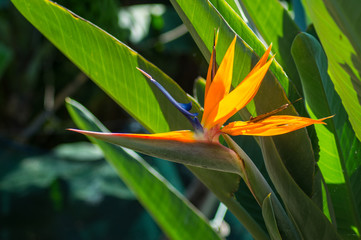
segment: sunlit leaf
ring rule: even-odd
[[[261,1],[263,0],[241,0],[242,3],[250,17],[250,20],[255,26],[267,44],[272,43],[272,50],[276,55],[276,59],[281,66],[282,66],[292,82],[296,87],[301,97],[302,95],[302,88],[299,76],[298,75],[297,70],[291,55],[291,45],[294,38],[300,30],[296,24],[291,18],[286,10],[282,6],[279,1],[275,0]]]
[[[303,0],[306,9],[310,16],[328,59],[328,72],[337,92],[341,99],[349,118],[351,124],[359,140],[361,140],[361,124],[359,124],[361,117],[361,33],[360,29],[361,21],[361,12],[359,11],[361,4],[360,0],[352,0],[345,2],[337,0]]]
[[[186,103],[190,101],[184,91],[172,80],[157,68],[127,46],[96,26],[66,9],[51,1],[47,0],[32,0],[28,1],[20,0],[14,0],[13,3],[24,16],[74,63],[130,114],[144,126],[149,130],[153,132],[163,132],[171,130],[192,128],[191,126],[177,110],[163,95],[160,91],[149,82],[136,68],[137,67],[149,73],[167,89],[178,102]],[[194,108],[197,112],[197,107],[195,103]]]
[[[315,38],[310,35],[305,33],[301,33],[296,38],[292,47],[292,53],[299,71],[303,85],[307,109],[311,117],[317,118],[322,115],[326,116],[334,115],[334,117],[326,121],[328,126],[315,126],[319,142],[320,149],[318,165],[321,170],[331,196],[333,206],[335,211],[338,230],[342,235],[348,238],[357,238],[357,234],[361,233],[361,194],[361,187],[359,183],[361,179],[360,171],[361,167],[361,155],[359,151],[361,148],[361,143],[357,138],[348,120],[347,114],[342,105],[341,100],[335,90],[331,80],[327,72],[327,58],[321,46]]]

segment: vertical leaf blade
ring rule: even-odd
[[[327,120],[328,126],[315,126],[316,131],[319,141],[320,150],[318,163],[330,193],[336,216],[336,221],[339,233],[350,239],[357,238],[357,235],[361,230],[360,194],[361,190],[359,183],[361,179],[360,171],[361,165],[361,155],[357,153],[357,149],[361,149],[361,144],[355,135],[347,118],[347,114],[343,108],[341,100],[335,91],[331,80],[327,72],[327,58],[321,46],[315,38],[310,35],[305,33],[301,33],[296,37],[292,46],[292,53],[302,80],[304,91],[307,109],[311,117],[329,116],[334,115],[332,119]],[[354,228],[358,229],[356,232]]]
[[[297,185],[290,175],[282,161],[272,138],[268,137],[262,137],[260,140],[267,169],[272,180],[285,205],[298,227],[304,239],[318,239],[323,240],[340,239],[336,230],[323,213],[318,207]]]
[[[281,240],[282,238],[278,230],[277,222],[275,217],[274,212],[272,205],[272,201],[270,195],[268,195],[264,200],[262,204],[262,212],[268,231],[270,234],[272,240]]]
[[[337,0],[304,0],[303,2],[314,24],[316,31],[328,58],[329,68],[328,72],[337,92],[342,100],[344,107],[348,114],[350,122],[359,140],[361,140],[361,126],[359,122],[361,118],[361,35],[360,31],[361,19],[361,13],[359,10],[361,6],[361,1],[355,0],[344,2]]]
[[[295,64],[292,58],[291,51],[291,45],[294,38],[300,30],[296,24],[291,18],[286,10],[282,6],[279,1],[275,0],[261,1],[263,0],[241,0],[244,6],[251,19],[250,19],[255,25],[263,38],[268,44],[272,43],[273,52],[276,53],[276,59],[283,68],[291,80],[297,88],[298,92],[302,95],[302,88]]]

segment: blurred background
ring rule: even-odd
[[[162,232],[104,159],[101,151],[88,142],[84,136],[64,130],[75,126],[64,107],[64,99],[69,96],[83,104],[113,132],[144,132],[143,128],[118,106],[31,25],[15,8],[9,0],[0,0],[0,152],[0,239],[166,239]],[[193,83],[197,76],[206,76],[207,64],[176,12],[168,1],[114,0],[85,0],[81,1],[59,0],[57,2],[75,13],[99,26],[132,48],[161,69],[180,84],[185,91],[192,94]],[[219,203],[189,171],[181,165],[144,156],[146,160],[166,178],[210,219],[214,217]],[[251,237],[231,214],[227,212],[225,230],[228,239],[251,239]]]

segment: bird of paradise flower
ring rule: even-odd
[[[215,38],[206,80],[204,107],[204,111],[201,121],[197,118],[197,114],[189,112],[192,107],[191,103],[185,104],[179,103],[167,92],[165,88],[144,71],[140,69],[137,69],[152,82],[169,100],[193,125],[195,131],[187,130],[173,131],[164,133],[148,134],[106,133],[101,133],[70,129],[83,134],[123,146],[131,148],[137,151],[174,161],[174,159],[192,161],[193,157],[203,150],[208,151],[209,156],[215,157],[217,155],[212,155],[212,151],[218,151],[217,154],[223,151],[224,155],[219,154],[220,158],[224,157],[226,158],[233,154],[230,149],[223,147],[219,142],[219,137],[222,133],[234,136],[238,135],[271,136],[288,133],[315,124],[326,124],[322,121],[328,118],[317,120],[299,116],[279,115],[273,115],[288,106],[287,104],[269,113],[258,116],[246,121],[236,121],[223,126],[227,120],[244,107],[254,98],[274,58],[274,56],[268,60],[271,49],[271,45],[251,71],[236,88],[230,91],[232,81],[234,57],[235,53],[236,36],[232,41],[218,69],[217,67],[215,47],[217,43],[218,35]],[[180,156],[174,155],[172,151],[181,151],[185,143],[188,148],[190,145],[195,153],[182,153]],[[212,144],[213,148],[206,147]]]

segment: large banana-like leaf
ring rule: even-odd
[[[265,46],[263,44],[258,38],[255,33],[251,30],[236,11],[235,6],[231,7],[231,3],[239,0],[228,0],[227,2],[223,0],[210,0],[214,8],[220,13],[222,17],[232,29],[235,33],[239,35],[246,44],[250,46],[255,53],[259,56],[262,56],[265,50]],[[288,97],[292,101],[298,99],[302,96],[300,91],[297,90],[295,85],[293,81],[290,81],[282,68],[278,62],[274,61],[270,68],[277,79],[283,88]],[[303,105],[296,105],[296,110],[301,114],[306,113],[305,109]],[[280,54],[279,53],[277,48],[272,47],[272,52],[276,53],[276,60]],[[250,108],[250,106],[247,107]]]
[[[89,139],[99,146],[102,150],[107,160],[114,168],[122,179],[135,194],[144,207],[148,210],[153,217],[166,234],[172,239],[221,239],[194,206],[190,203],[150,166],[138,155],[134,152],[120,148],[108,143],[92,138]],[[97,131],[108,131],[90,112],[77,102],[73,100],[67,100],[67,106],[68,110],[75,123],[82,129]]]
[[[327,121],[328,126],[315,126],[320,145],[319,159],[318,163],[328,187],[331,197],[333,206],[335,211],[337,227],[340,234],[350,239],[356,239],[360,237],[361,227],[361,188],[360,184],[361,178],[361,154],[358,152],[361,148],[361,144],[355,135],[347,118],[347,114],[343,108],[341,100],[335,91],[332,82],[327,73],[327,58],[321,46],[315,38],[310,35],[305,33],[301,33],[296,37],[292,46],[292,53],[299,71],[303,85],[307,109],[312,117],[317,117],[323,115],[333,115],[335,116]]]
[[[251,47],[254,52],[259,56],[263,55],[266,49],[264,45],[247,25],[236,11],[235,0],[230,0],[226,1],[222,0],[213,0],[205,1],[203,0],[194,4],[186,2],[189,9],[195,8],[196,9],[203,9],[203,11],[197,14],[202,14],[204,18],[197,19],[200,22],[204,22],[206,27],[219,27],[223,25],[221,21],[226,22],[226,25],[230,27],[234,32],[240,36],[247,46]],[[278,62],[274,61],[270,67],[270,68],[276,77],[286,93],[291,100],[297,100],[301,95],[296,89],[294,84],[290,81],[282,68]],[[201,41],[198,45],[206,58],[210,54],[208,50],[211,47],[208,45],[209,41],[207,34],[201,37],[207,37],[206,41],[200,38],[193,30],[199,30],[193,29],[190,25],[189,29],[196,42]],[[206,15],[207,8],[212,12],[217,13],[213,16],[218,16],[218,19]],[[301,105],[296,107],[298,112],[303,112],[304,108]],[[233,83],[235,87],[240,79],[238,79]],[[182,5],[177,5],[173,3],[176,9]],[[207,21],[211,19],[216,21],[214,23]],[[183,13],[178,11],[178,12],[182,18]],[[187,18],[184,18],[184,22],[187,24]],[[194,20],[189,19],[192,25]],[[182,9],[185,13],[187,9]],[[218,44],[223,45],[223,42]],[[247,62],[242,64],[248,64]],[[278,54],[277,49],[276,52]]]
[[[361,10],[360,12],[361,2],[358,0],[343,1],[337,0],[302,0],[315,27],[317,33],[328,59],[328,72],[337,92],[342,100],[344,106],[347,112],[351,124],[359,140],[361,140],[361,125],[359,122],[361,118],[361,33],[360,29],[361,21]]]
[[[290,175],[283,163],[280,155],[272,145],[275,146],[273,139],[268,137],[264,137],[259,140],[263,146],[262,150],[264,155],[265,163],[271,178],[276,188],[298,228],[301,233],[302,239],[314,239],[323,240],[340,239],[335,228],[323,213],[321,209],[300,189]]]
[[[295,65],[291,55],[291,45],[294,38],[300,30],[296,24],[291,18],[286,10],[282,6],[278,0],[270,0],[266,1],[258,0],[242,0],[243,5],[250,17],[249,21],[252,21],[263,38],[268,44],[272,43],[273,52],[276,53],[276,58],[279,63],[284,69],[287,74],[296,87],[302,97],[302,88],[299,76]]]
[[[155,132],[163,132],[171,130],[191,128],[187,121],[181,121],[185,118],[176,109],[136,68],[137,67],[147,72],[160,82],[172,95],[178,102],[190,102],[185,93],[178,85],[162,72],[130,48],[93,24],[51,1],[47,0],[12,0],[14,4],[21,13],[43,34],[74,63],[130,114],[149,130]]]
[[[187,129],[192,127],[171,103],[135,68],[138,67],[144,70],[154,77],[178,102],[189,102],[190,98],[172,80],[153,65],[147,61],[130,48],[96,26],[66,9],[49,0],[11,0],[23,15],[56,46],[83,71],[131,115],[145,126],[150,132],[165,132],[171,130]],[[215,171],[188,166],[191,171],[207,185],[228,208],[241,220],[252,235],[260,239],[266,239],[267,235],[252,218],[233,197],[234,192],[237,191],[240,177],[235,174]],[[200,111],[195,104],[195,112]]]
[[[260,172],[255,165],[248,156],[228,135],[224,135],[225,140],[231,149],[235,151],[242,161],[243,165],[242,169],[243,171],[242,177],[248,187],[261,207],[263,203],[268,196],[271,196],[272,202],[272,207],[274,211],[274,215],[276,219],[277,225],[277,229],[285,239],[301,239],[300,234],[286,213],[283,207],[268,183]],[[272,236],[274,235],[271,230],[270,235]],[[267,227],[267,221],[266,224]]]
[[[219,63],[233,38],[235,33],[210,2],[206,0],[193,1],[189,0],[171,0],[173,5],[187,27],[204,56],[209,60],[211,51],[213,44],[214,29],[219,29],[219,40],[217,46],[218,55],[217,60]],[[299,131],[288,134],[282,136],[274,137],[277,149],[289,171],[295,180],[308,195],[312,194],[314,167],[315,162],[310,141],[305,130],[299,130]],[[284,89],[289,87],[283,88],[271,72],[269,72],[264,79],[260,89],[254,100],[254,105],[257,113],[259,114],[268,112],[288,102]],[[233,83],[235,87],[251,69],[257,57],[243,40],[237,42],[235,52],[235,64],[233,76]],[[291,115],[297,115],[296,110],[292,107],[284,112]],[[283,70],[272,63],[271,70],[278,72]],[[247,108],[253,108],[249,104]]]

